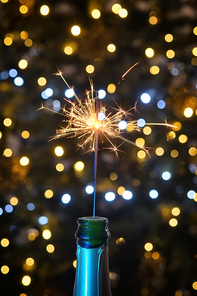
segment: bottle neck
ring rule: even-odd
[[[108,252],[108,239],[110,235],[108,228],[108,219],[101,217],[85,217],[78,219],[78,228],[76,233],[77,243],[77,265],[76,270],[74,291],[73,296],[111,296],[111,293],[109,277]]]
[[[84,217],[78,219],[78,227],[75,236],[79,245],[86,248],[95,248],[104,245],[106,246],[108,243],[108,238],[110,237],[110,233],[108,227],[108,219],[103,217],[94,217],[96,218],[90,217]]]

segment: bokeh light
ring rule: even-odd
[[[105,195],[105,199],[110,202],[114,200],[115,198],[116,197],[114,192],[107,192]]]
[[[81,29],[78,25],[74,25],[71,29],[71,31],[72,35],[76,36],[80,35],[81,31]]]
[[[63,195],[61,198],[61,200],[63,204],[67,204],[71,201],[71,197],[70,194],[66,194],[68,193],[64,194]]]
[[[50,10],[49,6],[45,5],[42,5],[40,9],[40,11],[41,15],[45,16],[49,14]]]
[[[55,147],[54,151],[56,156],[60,157],[63,156],[64,152],[64,151],[63,147],[59,146]]]
[[[148,242],[144,245],[144,249],[149,252],[152,251],[153,247],[153,244],[149,242]]]
[[[101,15],[101,14],[100,10],[96,9],[93,9],[91,13],[92,17],[95,19],[99,19]]]

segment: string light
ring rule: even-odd
[[[25,5],[21,5],[19,9],[20,13],[22,14],[26,14],[28,11],[28,7]]]
[[[43,86],[46,85],[47,81],[45,77],[39,77],[37,81],[37,82],[39,86]]]
[[[175,52],[171,49],[166,52],[166,55],[169,59],[173,59],[175,56]]]
[[[116,86],[112,83],[108,85],[107,88],[108,93],[113,94],[116,90]]]
[[[81,161],[79,161],[74,164],[74,168],[75,170],[80,172],[81,171],[83,170],[85,166],[83,162]]]
[[[125,8],[121,8],[118,13],[121,18],[126,18],[128,16],[128,12]]]
[[[175,218],[171,218],[169,221],[169,225],[172,227],[176,227],[178,224],[178,220]]]
[[[22,138],[24,139],[28,139],[30,136],[30,135],[29,131],[25,130],[21,133]]]
[[[45,229],[44,231],[43,229],[42,236],[45,240],[49,240],[50,239],[52,235],[50,230],[49,229]]]
[[[31,277],[27,275],[25,275],[22,279],[22,284],[25,286],[29,286],[31,282]]]
[[[22,69],[26,69],[28,65],[28,63],[26,59],[21,59],[18,64],[19,68]]]
[[[45,198],[49,199],[53,197],[54,194],[52,190],[51,189],[47,189],[44,193]]]
[[[29,163],[29,158],[25,156],[23,156],[19,161],[20,165],[23,166],[27,166]]]

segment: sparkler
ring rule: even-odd
[[[98,149],[99,140],[103,141],[105,139],[109,144],[111,150],[118,154],[118,148],[125,142],[137,146],[134,142],[129,139],[124,137],[120,128],[119,127],[120,120],[127,120],[128,126],[132,126],[132,130],[140,130],[136,120],[131,120],[130,118],[132,110],[137,107],[134,107],[127,111],[125,111],[118,106],[115,113],[107,112],[106,108],[102,105],[94,90],[92,81],[90,79],[90,84],[91,90],[86,92],[86,98],[83,103],[74,92],[74,96],[77,102],[72,102],[71,100],[65,99],[70,105],[70,109],[66,109],[66,106],[62,109],[63,113],[55,112],[66,117],[66,120],[62,121],[68,124],[65,126],[61,126],[56,132],[52,139],[56,139],[64,137],[71,138],[77,137],[79,140],[78,147],[84,148],[89,144],[89,152],[94,151],[94,190],[93,213],[93,218],[95,218],[96,188],[96,184]],[[60,71],[56,75],[62,76],[61,77],[69,89],[73,89],[67,82]],[[166,122],[164,123],[149,123],[145,125],[162,125],[174,127]],[[114,144],[113,139],[120,139],[121,143],[118,147]],[[149,155],[148,149],[144,146],[141,147]],[[135,66],[134,64],[122,77],[122,78]],[[43,106],[40,109],[52,110]]]

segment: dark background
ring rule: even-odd
[[[195,151],[197,147],[197,76],[196,72],[197,58],[191,50],[197,46],[197,38],[193,30],[197,25],[197,1],[181,0],[148,0],[118,1],[128,12],[128,16],[123,18],[112,12],[111,8],[115,1],[71,1],[5,0],[0,3],[0,129],[1,133],[0,146],[1,151],[0,166],[0,205],[1,209],[0,254],[1,273],[0,296],[61,296],[72,295],[75,271],[73,264],[76,249],[75,236],[78,217],[92,215],[92,195],[88,195],[85,191],[86,186],[93,183],[93,153],[86,153],[88,149],[77,149],[78,138],[70,139],[65,138],[49,141],[62,121],[62,116],[45,110],[36,111],[43,104],[48,108],[53,109],[53,100],[59,100],[64,107],[64,93],[66,86],[60,77],[52,75],[60,69],[68,83],[73,86],[79,98],[83,101],[89,88],[89,77],[93,79],[95,90],[104,89],[107,94],[101,104],[117,109],[117,104],[126,110],[135,106],[137,101],[137,111],[133,110],[131,117],[133,121],[143,117],[147,122],[164,122],[165,118],[170,124],[181,123],[181,128],[176,130],[162,126],[153,126],[151,135],[145,135],[143,131],[130,133],[125,132],[124,136],[134,141],[138,138],[144,138],[151,155],[141,159],[136,155],[140,148],[125,143],[119,148],[126,153],[120,152],[118,158],[99,143],[96,215],[108,217],[111,236],[109,243],[109,259],[112,292],[113,296],[133,295],[152,296],[196,296],[197,268],[197,197],[187,198],[190,190],[196,192],[197,180],[197,157]],[[116,191],[121,186],[133,192],[132,200],[125,200]],[[11,69],[16,69],[18,74],[25,81],[22,86],[15,85],[14,78],[9,75]],[[47,87],[53,88],[53,96],[46,100],[42,99],[41,94]],[[143,92],[150,92],[151,102],[145,105],[139,98]],[[107,202],[104,197],[107,191],[113,191],[116,195],[115,201]],[[60,199],[65,192],[71,195],[71,202],[65,206]],[[64,52],[65,46],[75,43],[74,53],[68,56]],[[73,166],[78,161],[82,161],[85,166],[81,173],[77,173]],[[70,30],[73,25],[81,26],[80,36],[73,36]],[[63,157],[57,157],[54,152],[55,146],[63,146],[64,152]],[[40,15],[40,7],[45,4],[51,9],[47,16]],[[149,59],[144,53],[147,47],[154,48],[155,56]],[[99,9],[102,16],[96,20],[90,15],[93,8]],[[50,229],[52,236],[48,241],[42,237],[43,229]],[[26,275],[30,276],[32,282],[27,286],[22,285],[22,278]],[[116,93],[110,94],[106,89],[111,82],[116,86]],[[29,165],[21,166],[19,162],[22,156],[29,157]],[[153,189],[158,190],[158,199],[151,199],[148,192]],[[193,110],[193,116],[186,118],[183,112],[188,106]],[[37,82],[39,77],[44,77],[48,80],[46,86],[39,86]],[[18,64],[21,59],[28,60],[28,66],[21,70]],[[44,225],[37,223],[40,216],[48,217],[48,223]],[[95,71],[91,74],[86,73],[86,67],[89,63],[95,67]],[[161,178],[164,171],[171,172],[171,178],[166,181]],[[153,66],[158,66],[160,70],[158,74],[152,75],[149,70]],[[48,188],[54,193],[52,198],[48,199],[43,196]],[[148,242],[152,243],[153,248],[148,254],[143,246]],[[107,49],[107,45],[113,43],[117,50],[111,54]],[[171,218],[177,218],[178,226],[172,227],[168,224]],[[61,173],[55,169],[58,162],[64,163],[64,169]],[[164,40],[165,34],[173,34],[173,41],[169,43]],[[158,109],[157,102],[162,99],[166,104],[165,109]],[[174,217],[171,210],[175,207],[180,208],[180,215]],[[56,247],[54,252],[50,253],[45,249],[49,243]],[[30,257],[34,259],[34,264],[28,268],[25,260]],[[171,48],[175,53],[174,58],[167,58],[166,53]],[[121,76],[133,65],[139,62],[122,80]],[[29,131],[30,135],[26,140],[20,135],[25,130]],[[162,147],[165,151],[160,157],[156,152],[157,147]],[[187,135],[187,140],[183,144],[179,140],[179,135]],[[157,23],[153,26],[149,21],[151,16],[156,16]],[[10,118],[12,122],[11,126],[5,126],[4,118]],[[24,4],[28,9],[27,13],[21,13],[19,9]],[[27,39],[21,38],[21,31],[25,31],[29,34]],[[113,181],[109,178],[112,172],[117,174],[117,180]],[[13,203],[13,211],[7,212],[5,207]],[[30,202],[36,207],[33,211],[26,208]],[[11,44],[6,45],[5,38],[11,36]],[[7,148],[11,149],[12,155],[8,157],[5,152]],[[26,39],[32,40],[32,46],[25,45]],[[10,245],[4,246],[2,239],[7,239]],[[171,157],[173,149],[177,151],[177,157]],[[17,197],[18,204],[14,205],[12,197]],[[5,266],[9,267],[9,272],[3,272]],[[37,233],[31,240],[28,235]],[[121,237],[125,239],[117,241]]]

